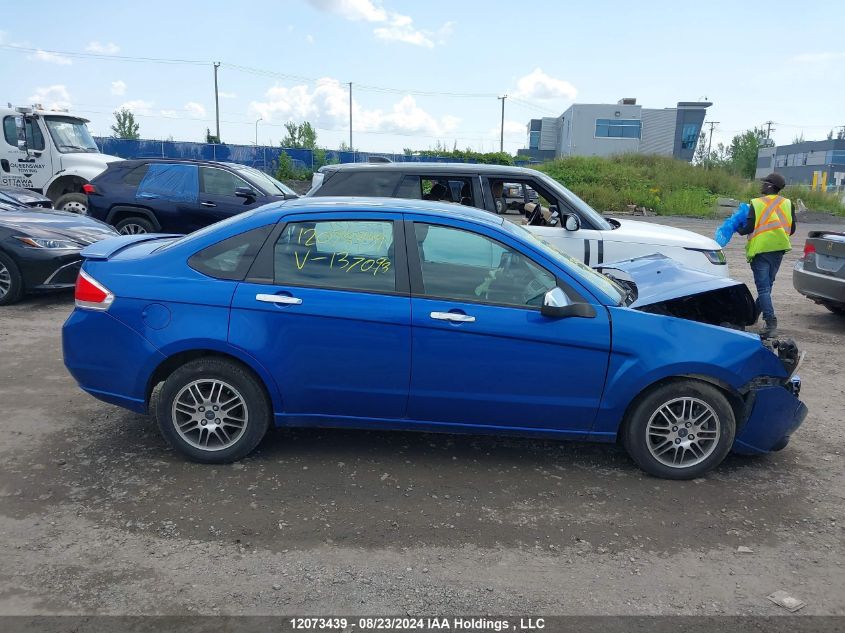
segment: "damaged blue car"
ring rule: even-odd
[[[149,234],[118,237],[87,247],[76,290],[76,306],[63,328],[65,365],[83,389],[101,400],[156,417],[164,439],[190,459],[211,463],[232,462],[254,451],[270,427],[307,426],[500,434],[621,443],[639,467],[652,475],[674,479],[697,478],[720,464],[729,452],[765,453],[782,449],[807,415],[796,373],[802,355],[791,340],[765,341],[743,330],[758,318],[753,299],[745,284],[687,269],[662,256],[651,256],[589,268],[500,217],[459,205],[393,199],[309,198],[263,206],[184,237]]]

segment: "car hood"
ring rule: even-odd
[[[53,210],[23,209],[0,212],[0,226],[10,229],[30,237],[54,237],[59,236],[70,239],[86,245],[110,237],[119,235],[114,228],[95,219],[77,214]]]
[[[659,254],[655,254],[603,265],[602,270],[626,289],[633,300],[627,307],[639,310],[724,326],[740,328],[751,325],[757,320],[758,314],[752,294],[744,283],[725,277],[719,277],[697,270],[686,267],[674,260]]]
[[[52,204],[49,198],[28,189],[16,187],[2,187],[0,190],[0,199],[11,204],[16,203],[23,206],[50,208]]]
[[[715,240],[700,235],[691,231],[658,224],[627,219],[608,218],[612,224],[618,224],[618,227],[610,231],[602,231],[603,240],[609,241],[670,246],[702,250],[722,250]]]
[[[66,169],[95,169],[101,171],[106,169],[108,163],[123,160],[122,158],[115,156],[100,153],[88,152],[73,152],[71,153],[62,154],[62,166]]]

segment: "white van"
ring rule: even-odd
[[[87,119],[62,111],[48,111],[39,106],[14,108],[10,105],[0,108],[4,136],[0,142],[0,186],[19,187],[30,189],[46,195],[57,209],[79,213],[87,213],[87,199],[82,187],[105,169],[107,164],[121,158],[100,153],[86,125]]]

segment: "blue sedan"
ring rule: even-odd
[[[262,207],[183,237],[151,234],[117,237],[87,247],[76,289],[76,307],[63,327],[64,363],[83,389],[99,399],[141,413],[154,412],[165,440],[192,460],[219,464],[240,459],[254,451],[270,426],[311,426],[503,434],[622,443],[638,466],[656,476],[677,479],[697,477],[717,466],[729,452],[764,453],[783,448],[808,411],[798,398],[797,352],[787,340],[776,348],[741,329],[758,318],[751,296],[744,284],[688,270],[659,255],[608,265],[604,275],[560,253],[522,228],[496,216],[457,205],[384,199],[299,199]]]

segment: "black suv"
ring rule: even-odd
[[[88,199],[88,215],[113,225],[121,234],[132,234],[156,232],[189,233],[218,221],[261,205],[276,201],[298,197],[296,193],[279,181],[256,169],[239,164],[208,161],[170,159],[139,159],[111,162],[105,171],[83,187]]]

